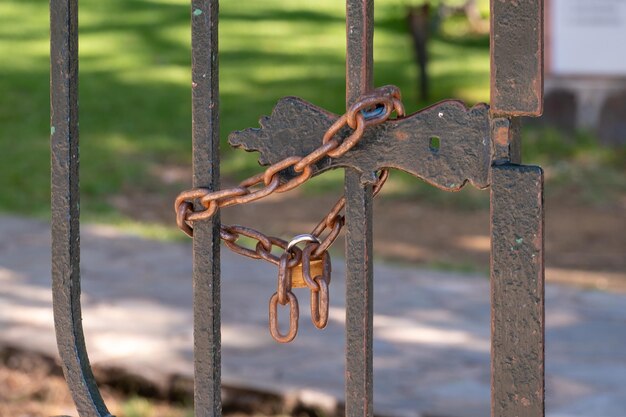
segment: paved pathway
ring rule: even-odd
[[[489,415],[489,291],[487,278],[379,265],[376,269],[375,308],[375,393],[377,413],[396,416],[484,417]],[[85,227],[82,236],[84,326],[92,363],[102,366],[120,366],[163,384],[172,375],[192,375],[191,253],[189,244],[156,242],[123,235],[111,227]],[[344,305],[343,265],[335,260],[329,327],[324,331],[314,330],[305,307],[302,311],[300,333],[294,343],[281,346],[273,342],[267,331],[267,302],[275,284],[275,270],[262,262],[245,260],[225,250],[223,254],[223,377],[226,384],[270,390],[332,404],[343,397]],[[626,417],[626,295],[587,291],[551,285],[547,286],[547,416],[552,417]],[[0,216],[0,342],[52,354],[56,352],[51,311],[49,237],[49,226],[42,222]]]

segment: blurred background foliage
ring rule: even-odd
[[[190,139],[190,12],[187,0],[80,0],[80,105],[82,214],[89,220],[123,221],[115,206],[115,196],[133,193],[162,195],[158,203],[170,210],[171,196],[190,183],[191,144]],[[221,91],[222,173],[226,183],[259,171],[254,154],[231,150],[225,142],[228,132],[258,125],[259,116],[269,114],[279,98],[289,95],[298,96],[338,114],[344,107],[345,41],[344,2],[333,0],[222,1],[220,27],[220,87]],[[47,217],[49,201],[49,77],[48,2],[44,0],[6,0],[0,3],[0,74],[0,138],[2,142],[0,210]],[[419,99],[418,74],[406,12],[422,5],[421,1],[383,0],[376,1],[375,85],[394,84],[400,87],[409,113],[445,98],[458,98],[470,105],[489,99],[489,34],[476,28],[454,2],[447,2],[450,8],[432,14],[435,28],[429,38],[429,68],[431,89],[428,100]],[[609,201],[624,191],[623,150],[604,149],[587,133],[566,136],[556,130],[527,130],[524,151],[527,163],[543,163],[556,190],[582,189],[580,196],[592,203]],[[444,193],[397,173],[389,187],[389,195],[419,199],[466,208],[486,207],[486,193],[465,190],[459,195]],[[341,188],[342,178],[340,171],[317,178],[306,192]],[[484,22],[488,17],[488,0],[478,0],[475,7]]]

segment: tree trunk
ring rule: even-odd
[[[419,69],[419,79],[418,83],[419,87],[418,94],[421,101],[427,101],[429,97],[428,56],[427,45],[430,33],[429,27],[430,25],[430,5],[427,1],[423,6],[407,6],[407,20],[414,48],[416,62]]]

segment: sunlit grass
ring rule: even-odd
[[[190,7],[186,0],[86,0],[80,2],[80,80],[82,204],[84,212],[105,213],[112,210],[109,197],[126,189],[144,189],[157,180],[147,172],[157,164],[190,164]],[[224,141],[229,131],[257,125],[259,117],[270,113],[279,97],[296,95],[335,112],[341,112],[344,104],[344,67],[345,41],[344,4],[333,0],[311,0],[295,2],[285,0],[249,1],[221,3],[220,40],[220,83],[222,103],[223,172],[239,178],[257,167],[254,155],[230,152]],[[4,210],[46,214],[49,201],[49,158],[48,3],[40,0],[8,0],[0,3],[0,53],[5,59],[0,62],[0,107],[1,137],[3,145],[0,208]],[[408,110],[413,111],[426,104],[416,101],[415,72],[410,41],[405,31],[402,7],[392,2],[377,2],[377,26],[375,45],[377,84],[396,84],[403,89]],[[487,99],[488,53],[485,44],[467,51],[455,42],[437,38],[432,45],[433,102],[453,95],[472,101]],[[331,183],[339,184],[341,179],[333,177]]]
[[[548,196],[574,195],[582,202],[592,205],[601,206],[618,201],[626,194],[626,148],[610,148],[598,145],[597,139],[588,132],[582,132],[566,135],[554,129],[543,129],[529,128],[525,130],[523,150],[523,157],[545,167],[546,179],[551,186],[546,189]]]
[[[154,175],[155,166],[189,166],[191,162],[190,55],[190,7],[187,0],[80,0],[80,45],[81,183],[83,213],[102,214],[114,212],[111,197],[129,190],[158,190],[161,183]],[[296,2],[284,0],[221,2],[220,39],[220,73],[223,174],[240,179],[258,169],[255,155],[231,150],[225,142],[229,131],[258,126],[259,117],[270,113],[279,98],[289,95],[298,96],[336,113],[344,110],[345,72],[345,40],[344,3],[334,0],[305,0]],[[2,174],[0,178],[0,210],[45,215],[49,205],[49,56],[48,2],[41,0],[6,0],[0,3],[0,74],[0,129]],[[489,99],[489,63],[488,38],[484,35],[468,35],[463,19],[455,18],[445,22],[441,35],[433,38],[430,47],[431,60],[432,96],[428,103],[417,100],[416,72],[410,39],[407,34],[402,2],[381,0],[376,3],[375,80],[377,85],[394,84],[401,88],[409,113],[444,98],[459,98],[471,104]],[[330,175],[319,185],[322,189],[341,187],[341,175]],[[408,194],[415,193],[415,186],[407,187]]]

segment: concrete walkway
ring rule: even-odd
[[[484,417],[489,415],[489,290],[487,278],[379,265],[376,269],[375,308],[375,411],[380,414],[398,416]],[[155,242],[124,235],[112,228],[84,226],[82,239],[84,327],[92,363],[101,366],[119,366],[162,384],[173,375],[192,375],[191,244]],[[343,399],[344,305],[343,264],[335,259],[329,325],[323,332],[315,329],[309,321],[307,292],[298,291],[302,306],[300,332],[295,342],[285,346],[274,343],[267,331],[267,302],[274,289],[276,271],[264,262],[244,259],[223,250],[223,329],[223,379],[225,384],[299,395],[302,400],[332,404]],[[548,285],[546,306],[547,412],[548,417],[626,417],[626,295],[605,293]],[[0,343],[56,354],[51,307],[49,226],[43,222],[0,216]]]

